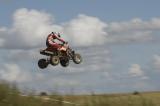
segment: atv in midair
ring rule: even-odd
[[[69,47],[68,42],[65,43],[60,45],[62,46],[61,50],[57,50],[57,49],[50,47],[45,48],[47,49],[41,50],[40,49],[40,54],[48,56],[48,58],[44,59],[44,58],[39,60],[38,63],[39,68],[43,69],[47,67],[50,64],[54,66],[58,65],[60,62],[61,66],[66,67],[69,65],[69,61],[72,60],[74,60],[72,61],[76,64],[80,64],[82,62],[82,58],[80,54],[76,53]]]

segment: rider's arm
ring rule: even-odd
[[[56,39],[57,39],[62,42],[65,43],[65,40],[57,36],[56,35]]]
[[[52,35],[49,35],[47,39],[50,44],[54,43],[53,42],[53,38]]]

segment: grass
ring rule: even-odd
[[[137,95],[131,94],[116,94],[106,95],[108,94],[104,95],[89,95],[87,96],[88,95],[74,96],[68,96],[64,97],[63,96],[64,100],[75,102],[82,105],[83,106],[160,106],[160,92],[151,92],[149,93],[141,93]]]
[[[134,93],[136,92],[125,94],[107,94],[95,95],[97,94],[91,95],[58,95],[58,94],[46,96],[32,96],[34,95],[26,96],[22,96],[17,87],[16,86],[12,87],[7,84],[0,84],[0,106],[160,106],[160,92],[148,92],[140,93],[142,92]]]

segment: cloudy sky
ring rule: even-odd
[[[36,1],[30,0],[0,0],[0,76],[0,80],[4,80],[12,83],[16,83],[22,90],[26,89],[30,90],[45,91],[51,92],[56,91],[63,93],[88,93],[92,92],[101,93],[124,92],[131,92],[136,90],[141,91],[149,91],[160,90],[159,80],[160,70],[160,15],[158,10],[160,10],[160,1],[156,0],[136,0],[132,1],[124,0],[119,1],[115,0],[59,0],[49,1],[40,0]],[[37,65],[38,59],[46,57],[39,54],[39,49],[45,48],[45,42],[47,35],[52,31],[61,32],[64,39],[69,42],[72,48],[82,55],[83,59],[83,64],[77,65],[70,61],[70,66],[66,68],[59,66],[54,67],[50,65],[47,69],[43,70],[39,69]]]

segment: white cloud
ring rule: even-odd
[[[4,41],[5,43],[4,39],[0,39],[0,47],[3,47],[4,45]]]
[[[84,46],[99,45],[107,43],[121,43],[140,42],[144,42],[154,40],[154,37],[155,33],[153,32],[159,31],[160,27],[160,19],[158,18],[152,18],[151,20],[145,21],[142,20],[138,18],[135,18],[129,21],[119,22],[113,22],[107,23],[100,20],[99,18],[85,15],[84,14],[80,14],[76,17],[67,22],[62,22],[59,24],[56,23],[54,16],[49,13],[45,13],[47,12],[32,9],[21,8],[14,12],[13,17],[13,25],[7,28],[3,26],[0,26],[0,48],[20,49],[33,48],[45,46],[45,41],[47,36],[50,32],[55,31],[61,32],[63,37],[73,45],[80,46]]]
[[[83,60],[82,64],[77,65],[70,61],[70,65],[66,68],[64,68],[59,65],[55,67],[50,65],[44,70],[39,69],[37,64],[38,60],[38,59],[42,58],[37,49],[25,50],[5,50],[4,54],[0,56],[4,58],[2,58],[2,61],[5,61],[4,64],[0,65],[1,66],[0,73],[0,78],[11,82],[17,82],[18,86],[22,87],[33,88],[39,91],[44,90],[51,90],[56,86],[58,86],[60,90],[61,89],[66,88],[70,89],[70,88],[74,87],[78,90],[78,86],[84,87],[83,86],[92,84],[92,81],[88,81],[84,83],[82,80],[85,79],[79,76],[89,77],[87,76],[90,75],[95,75],[92,73],[99,73],[103,74],[105,78],[109,79],[109,74],[108,73],[110,69],[111,65],[110,61],[110,52],[109,52],[107,47],[101,46],[96,46],[92,47],[83,47],[77,48],[77,52],[81,54],[83,59]],[[6,52],[7,56],[3,56]],[[45,58],[47,58],[46,55]],[[14,64],[11,63],[16,63]],[[104,74],[102,73],[105,72]]]
[[[1,27],[0,25],[0,47],[3,47],[5,42],[4,36],[6,31],[8,30],[4,27]]]
[[[158,18],[152,18],[151,20],[145,21],[142,20],[138,18],[135,18],[129,21],[119,22],[113,22],[109,23],[107,28],[106,30],[110,36],[108,36],[107,41],[113,43],[124,43],[137,42],[141,42],[150,41],[154,40],[154,37],[155,33],[153,33],[160,30],[160,19]]]
[[[0,35],[4,35],[0,37],[0,41],[1,47],[4,46],[4,48],[13,48],[11,49],[18,48],[23,49],[28,48],[41,47],[45,45],[45,41],[48,34],[52,32],[52,31],[61,32],[65,34],[64,38],[71,42],[72,44],[80,46],[80,45],[85,46],[87,45],[102,44],[105,42],[105,38],[106,32],[103,31],[106,26],[106,24],[101,21],[97,18],[84,15],[80,15],[74,19],[69,22],[64,23],[66,24],[60,25],[56,24],[55,21],[54,17],[48,13],[42,11],[38,11],[33,9],[29,10],[25,8],[21,8],[16,11],[13,16],[13,24],[11,28],[1,28],[0,33]]]
[[[4,64],[3,68],[0,69],[0,78],[7,81],[12,82],[25,82],[31,80],[31,79],[29,75],[25,70],[20,68],[17,64]]]
[[[143,80],[139,80],[141,81],[136,81],[136,82],[131,84],[130,86],[132,86],[134,90],[144,91],[148,91],[146,90],[150,91],[156,88],[154,87],[156,86],[151,86],[151,84]]]
[[[64,34],[65,32],[68,36],[70,40],[71,39],[70,41],[74,43],[72,44],[86,46],[98,44],[104,44],[106,42],[106,38],[107,34],[103,29],[107,27],[106,23],[102,22],[102,21],[95,17],[88,16],[81,14],[79,15],[78,16],[78,17],[74,19],[69,22],[67,22],[64,26]]]
[[[160,70],[160,56],[158,55],[154,55],[153,60],[153,64],[156,69]]]
[[[134,77],[139,76],[143,76],[144,74],[143,70],[142,70],[140,65],[136,64],[132,64],[130,68],[129,69],[129,74],[132,76],[136,76]]]
[[[145,21],[144,21],[139,18],[135,18],[129,21],[115,22],[111,22],[108,26],[108,30],[112,32],[120,32],[133,31],[140,30],[138,31],[153,30],[159,30],[160,28],[160,19],[158,18],[152,18],[151,20]]]
[[[149,31],[126,31],[128,32],[124,32],[118,33],[114,32],[110,34],[109,32],[109,36],[110,35],[107,40],[108,43],[131,43],[140,42],[144,42],[153,40],[153,36],[150,34],[153,34]]]
[[[70,66],[71,67],[69,67],[71,71],[76,72],[85,72],[83,73],[91,71],[92,72],[97,71],[101,72],[99,71],[107,71],[111,69],[112,67],[111,61],[111,57],[109,56],[111,56],[110,52],[107,47],[103,46],[97,46],[99,47],[93,46],[95,47],[85,47],[82,49],[77,51],[77,52],[81,53],[83,61],[82,60],[82,64],[78,65],[72,65],[72,62]]]
[[[50,14],[43,12],[35,10],[28,10],[24,8],[25,9],[20,9],[15,12],[14,15],[14,22],[12,31],[17,33],[23,42],[24,43],[27,45],[28,44],[32,46],[34,46],[38,45],[42,43],[41,41],[45,39],[48,33],[49,33],[54,30],[57,31],[57,30],[60,31],[61,29],[61,27],[57,25],[54,24],[54,19]]]
[[[39,50],[35,49],[30,49],[32,50],[11,50],[8,52],[9,54],[6,59],[8,61],[25,62],[28,61],[34,61],[43,56],[39,54]]]
[[[160,18],[153,18],[150,23],[151,24],[147,26],[150,27],[152,28],[150,29],[159,30],[160,28]]]
[[[50,32],[54,30],[55,31],[59,31],[62,29],[61,26],[54,24],[54,18],[49,14],[42,11],[33,10],[29,10],[25,8],[21,8],[23,9],[19,9],[14,13],[13,18],[14,22],[12,27],[5,30],[3,30],[3,35],[2,37],[5,41],[5,48],[13,48],[11,49],[18,48],[23,49],[28,48],[41,47],[39,46],[45,45],[45,40],[47,36]],[[1,36],[2,35],[2,31],[0,31]]]
[[[32,9],[31,10],[23,8],[15,11],[13,18],[13,25],[7,28],[0,25],[0,47],[6,48],[17,49],[19,50],[8,50],[1,53],[7,53],[1,56],[6,63],[1,67],[0,72],[0,78],[9,81],[13,81],[22,83],[27,82],[27,86],[38,88],[49,87],[51,88],[55,85],[51,85],[52,81],[56,84],[61,83],[60,86],[63,88],[71,86],[86,85],[92,84],[93,81],[88,81],[84,83],[82,78],[86,77],[87,79],[89,75],[93,75],[94,79],[98,82],[101,82],[101,80],[96,79],[93,73],[101,73],[108,81],[110,77],[116,82],[119,77],[120,78],[124,77],[121,73],[117,79],[113,76],[118,73],[114,71],[110,71],[112,67],[110,53],[109,49],[103,46],[94,46],[96,45],[108,43],[116,43],[143,42],[152,40],[154,37],[154,31],[158,31],[160,28],[160,18],[155,18],[148,21],[144,21],[137,18],[129,21],[121,22],[116,22],[106,23],[102,21],[98,18],[81,14],[67,22],[58,24],[56,24],[54,17],[50,14],[45,12]],[[31,70],[39,71],[37,65],[37,60],[33,62],[33,60],[38,59],[39,52],[36,48],[40,48],[45,46],[45,41],[47,34],[52,31],[59,31],[63,33],[63,37],[69,41],[72,45],[81,46],[90,46],[83,48],[77,48],[78,52],[82,54],[83,59],[83,63],[79,65],[75,65],[71,62],[70,66],[67,68],[63,68],[60,66],[55,67],[49,66],[45,71],[37,72],[33,72],[27,71],[30,69],[24,69],[19,65],[24,64],[27,66],[31,66]],[[140,79],[148,79],[148,77],[144,76],[144,72],[138,64],[132,64],[129,70],[129,74],[134,77],[140,77]],[[154,65],[160,70],[160,60],[158,55],[155,55],[154,60]],[[70,77],[72,79],[67,79],[71,75],[75,75],[75,79]],[[16,61],[16,64],[8,64],[8,61],[12,62]],[[21,50],[27,48],[31,50]],[[130,81],[130,78],[126,79]],[[113,83],[113,81],[111,82],[108,83]],[[78,77],[82,75],[82,77]],[[102,86],[101,83],[99,85]],[[69,83],[69,85],[66,84]]]

